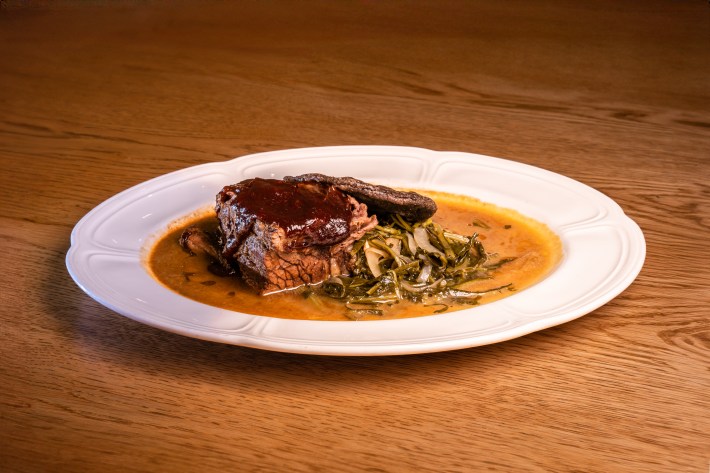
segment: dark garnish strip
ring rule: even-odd
[[[515,260],[517,258],[513,257],[508,257],[510,258],[503,258],[496,262],[491,264],[486,265],[484,268],[488,270],[497,269],[506,264]]]
[[[472,220],[472,225],[480,227],[486,229],[490,229],[490,226],[481,220],[474,220],[473,222]]]
[[[435,310],[434,309],[434,313],[441,313],[445,312],[449,309],[448,305],[441,303],[437,303],[439,304],[425,304],[426,307],[435,307],[440,306],[440,308]]]

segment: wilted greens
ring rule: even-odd
[[[387,307],[402,300],[419,302],[432,307],[434,313],[444,312],[453,304],[465,304],[476,305],[484,294],[505,289],[514,290],[511,283],[481,291],[471,291],[460,288],[470,281],[491,279],[493,271],[515,258],[501,258],[486,251],[477,234],[466,236],[447,231],[438,224],[429,220],[415,223],[409,222],[398,215],[391,215],[354,244],[352,254],[357,261],[351,276],[333,277],[323,283],[318,290],[319,294],[343,301],[352,318],[358,318],[364,315],[383,315]]]

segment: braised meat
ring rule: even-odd
[[[239,274],[243,280],[261,294],[266,294],[324,281],[330,277],[349,273],[354,263],[350,250],[354,243],[377,224],[377,214],[397,213],[408,219],[419,221],[429,218],[436,212],[436,205],[432,199],[413,192],[398,191],[387,187],[369,184],[350,177],[333,177],[320,174],[306,174],[281,180],[254,178],[224,187],[215,200],[220,233],[217,241],[205,232],[193,227],[186,229],[181,238],[180,244],[189,252],[207,254],[214,262],[212,268],[224,274]]]
[[[218,238],[215,236],[196,226],[190,226],[183,231],[180,238],[179,243],[185,250],[192,255],[203,254],[207,255],[212,261],[208,270],[217,275],[224,276],[237,273],[234,266],[224,257],[219,249]]]
[[[217,195],[216,210],[222,234],[221,256],[239,270],[243,279],[260,293],[265,294],[323,281],[329,277],[349,272],[353,262],[349,251],[353,243],[377,224],[376,216],[368,216],[367,207],[335,187],[324,183],[310,182],[288,182],[277,180],[254,178],[226,187]]]

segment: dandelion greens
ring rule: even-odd
[[[436,307],[435,313],[441,313],[447,310],[451,304],[476,304],[484,294],[514,289],[511,283],[484,290],[470,291],[461,287],[473,281],[492,279],[494,271],[516,258],[500,258],[486,251],[476,232],[469,236],[454,233],[429,220],[418,222],[411,222],[399,215],[391,215],[354,244],[352,254],[356,262],[352,275],[334,277],[324,282],[318,289],[319,294],[343,301],[351,318],[358,319],[365,315],[383,315],[386,308],[403,300],[422,302],[431,307]]]

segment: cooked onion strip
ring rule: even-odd
[[[364,247],[364,252],[368,267],[371,273],[375,277],[379,277],[382,273],[380,266],[380,260],[388,256],[387,253],[377,248],[374,248],[370,243],[370,241],[366,241]]]
[[[425,227],[419,226],[413,229],[413,236],[417,246],[426,252],[431,254],[435,254],[439,255],[444,256],[443,252],[431,244],[428,233]]]

